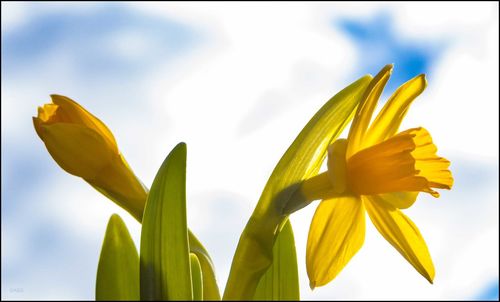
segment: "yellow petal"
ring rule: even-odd
[[[383,141],[397,133],[402,121],[414,99],[424,91],[427,85],[425,75],[421,74],[407,82],[396,90],[379,113],[370,127],[365,136],[363,147],[368,147]]]
[[[58,164],[68,173],[87,179],[94,179],[98,174],[111,160],[113,156],[117,156],[108,146],[103,137],[93,130],[81,125],[73,124],[61,123],[38,126],[34,119],[35,127],[42,134],[41,137],[51,155]]]
[[[94,130],[102,136],[113,150],[118,153],[117,143],[112,133],[105,124],[77,103],[69,98],[61,95],[51,95],[53,103],[59,107],[55,113],[56,116],[53,122],[61,122],[85,125],[86,126]]]
[[[419,192],[394,192],[390,193],[382,194],[377,195],[386,202],[397,208],[401,209],[405,209],[410,207],[416,201]]]
[[[358,108],[352,123],[348,136],[347,158],[348,158],[361,149],[363,142],[365,133],[370,123],[373,112],[377,104],[377,102],[392,72],[393,65],[389,64],[384,67],[372,80],[369,85]]]
[[[423,276],[432,284],[435,273],[434,266],[426,244],[416,225],[406,216],[399,210],[392,206],[386,203],[377,196],[363,196],[363,201],[370,218],[377,229],[388,242],[395,247],[398,252]]]
[[[311,288],[322,286],[333,280],[361,247],[364,241],[365,233],[365,216],[362,202],[358,197],[350,196],[345,196],[322,201],[316,210],[310,227],[307,244],[306,257],[306,264]]]

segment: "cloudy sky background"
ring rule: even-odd
[[[290,217],[295,231],[302,299],[498,299],[499,253],[498,179],[499,29],[498,3],[352,3],[155,3],[147,4],[125,3],[100,4],[2,3],[1,101],[2,299],[93,299],[97,264],[106,225],[111,213],[120,213],[138,246],[140,237],[140,224],[77,177],[68,175],[55,163],[34,131],[31,118],[39,105],[50,102],[49,93],[68,95],[99,117],[111,128],[125,157],[145,184],[150,184],[166,155],[181,140],[188,145],[187,186],[189,225],[209,250],[216,266],[219,285],[222,293],[238,239],[274,166],[308,120],[335,93],[364,74],[374,74],[388,62],[396,65],[383,100],[402,83],[419,73],[426,73],[429,86],[414,104],[401,128],[424,126],[431,132],[441,155],[451,160],[455,182],[453,190],[442,192],[440,200],[423,195],[406,213],[418,225],[428,245],[436,267],[435,285],[430,285],[381,237],[368,219],[365,245],[331,284],[310,291],[305,268],[305,248],[310,221],[317,202]]]

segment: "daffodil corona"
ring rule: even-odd
[[[314,215],[309,232],[306,255],[306,263],[311,288],[324,285],[333,280],[361,247],[364,241],[365,231],[365,210],[377,229],[388,242],[393,245],[411,265],[432,284],[435,273],[433,263],[425,242],[418,229],[412,221],[399,210],[412,206],[419,192],[426,192],[437,198],[440,194],[433,189],[450,189],[454,181],[449,170],[450,161],[436,155],[437,148],[433,143],[429,132],[423,128],[413,128],[397,133],[400,125],[411,103],[426,87],[425,75],[419,75],[401,86],[391,97],[370,125],[371,119],[378,100],[392,72],[392,65],[386,65],[370,83],[354,117],[347,139],[337,139],[328,149],[328,171],[302,182],[299,194],[308,201],[322,199]]]
[[[134,174],[118,149],[114,136],[105,124],[74,101],[64,96],[56,95],[51,95],[52,102],[38,108],[38,116],[33,118],[35,130],[44,143],[47,149],[59,166],[69,173],[82,178],[99,191],[127,210],[137,219],[141,221],[143,210],[147,195],[147,190]]]

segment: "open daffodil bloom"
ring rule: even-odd
[[[386,65],[372,81],[366,91],[356,113],[347,139],[339,139],[330,146],[328,152],[328,171],[302,182],[299,192],[305,200],[322,199],[314,215],[310,228],[307,245],[306,262],[311,288],[324,285],[333,280],[361,247],[364,241],[365,231],[365,210],[377,229],[419,273],[432,283],[435,274],[432,260],[425,242],[415,224],[400,211],[414,203],[419,192],[426,192],[435,197],[440,196],[434,189],[450,189],[453,183],[452,175],[448,168],[450,162],[436,155],[437,149],[433,143],[430,134],[423,128],[415,128],[397,133],[399,126],[411,103],[425,89],[426,83],[424,74],[417,76],[400,87],[391,97],[371,124],[370,123],[374,109],[392,70],[392,65]]]
[[[82,178],[95,188],[131,213],[137,220],[141,221],[147,194],[147,190],[134,174],[118,149],[114,136],[104,123],[81,106],[67,97],[58,95],[51,95],[52,102],[38,108],[38,116],[33,118],[35,130],[44,143],[52,157],[66,172]]]

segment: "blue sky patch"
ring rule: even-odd
[[[358,74],[370,73],[374,76],[385,64],[394,63],[395,67],[392,76],[387,85],[386,91],[392,92],[402,84],[417,75],[423,73],[429,76],[432,64],[438,59],[444,48],[444,45],[429,41],[415,41],[406,39],[395,32],[391,14],[384,12],[375,15],[368,19],[363,19],[346,17],[334,20],[333,25],[338,28],[350,38],[356,46],[359,56],[359,60],[358,65],[355,71]]]
[[[131,76],[135,73],[142,74],[151,70],[159,63],[181,54],[195,45],[200,39],[199,33],[188,26],[165,18],[147,15],[135,10],[115,4],[108,4],[95,9],[69,12],[63,10],[40,14],[34,14],[26,24],[12,30],[2,30],[2,72],[14,73],[32,70],[33,64],[41,63],[48,58],[57,61],[59,54],[61,62],[71,64],[71,68],[77,73],[85,76],[102,77],[113,75]],[[36,10],[36,4],[32,4],[30,10]]]
[[[497,279],[489,285],[485,289],[477,298],[476,296],[476,300],[494,300],[498,301],[499,297],[499,280]]]

